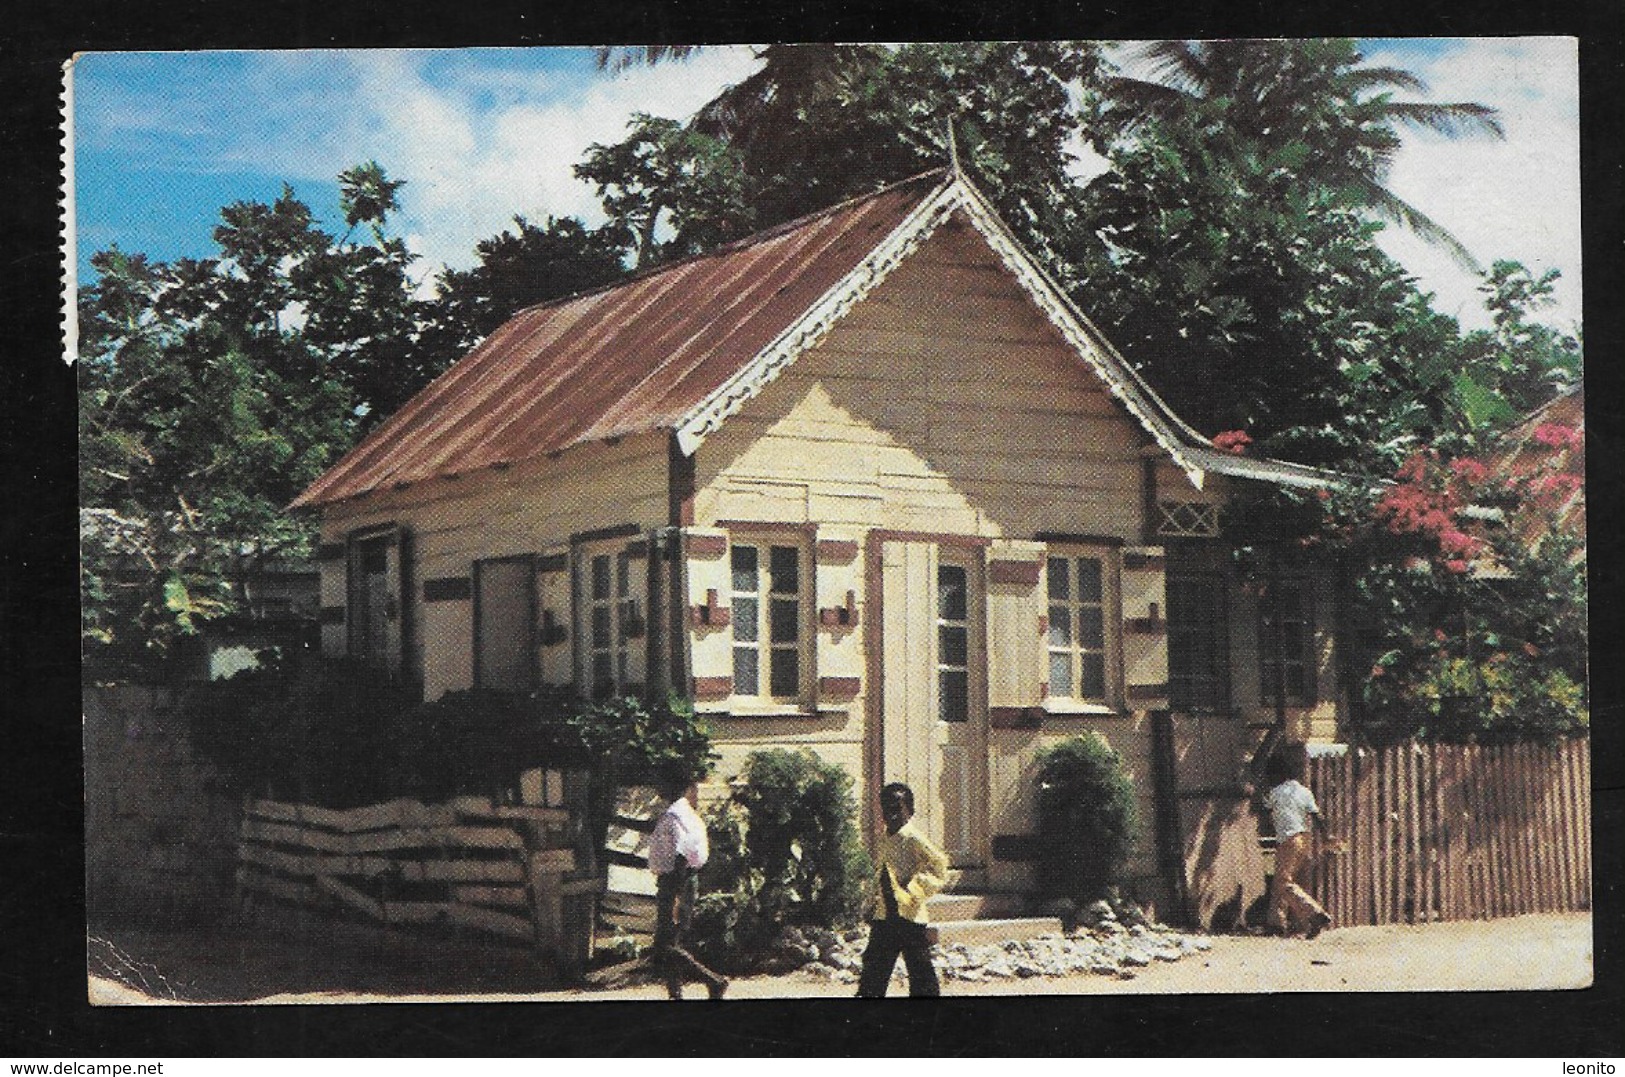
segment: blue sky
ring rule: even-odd
[[[600,74],[586,48],[86,54],[73,65],[76,268],[83,275],[90,253],[113,244],[163,260],[210,254],[218,209],[233,200],[274,200],[286,182],[330,225],[337,221],[337,172],[374,158],[395,178],[407,181],[395,227],[421,256],[425,277],[442,264],[471,265],[474,242],[506,227],[514,215],[600,217],[592,191],[569,173],[589,143],[618,141],[634,110],[681,118],[756,66],[749,47],[709,48],[689,62]],[[1578,69],[1572,41],[1549,39],[1373,40],[1362,45],[1373,62],[1412,69],[1429,83],[1431,101],[1483,101],[1504,111],[1506,142],[1447,142],[1423,136],[1408,139],[1390,180],[1395,191],[1458,235],[1483,262],[1512,256],[1537,269],[1556,266],[1565,276],[1551,319],[1564,325],[1579,321]],[[1389,228],[1383,244],[1439,296],[1435,305],[1473,325],[1485,322],[1471,278],[1414,238]]]

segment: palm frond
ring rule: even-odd
[[[1197,42],[1182,40],[1166,40],[1147,43],[1139,47],[1138,52],[1155,76],[1176,89],[1188,92],[1197,92],[1207,85],[1211,74],[1205,53],[1207,46]]]
[[[1389,102],[1384,108],[1385,119],[1428,130],[1450,138],[1478,135],[1486,135],[1498,139],[1504,139],[1505,133],[1498,110],[1488,106],[1470,103],[1439,104],[1416,102]]]
[[[1399,224],[1425,241],[1442,249],[1462,268],[1476,274],[1482,272],[1482,266],[1461,241],[1441,225],[1375,181],[1365,177],[1350,177],[1350,184],[1358,188],[1363,203],[1380,218]]]
[[[641,46],[598,46],[594,48],[595,61],[599,70],[619,74],[634,66],[642,65],[653,66],[663,62],[685,60],[705,47],[700,45],[645,45]]]
[[[1401,90],[1411,93],[1424,94],[1428,92],[1428,84],[1414,73],[1395,67],[1361,67],[1348,70],[1340,76],[1344,89],[1352,95],[1381,90]]]

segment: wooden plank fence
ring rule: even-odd
[[[570,842],[574,829],[571,810],[561,804],[502,805],[481,797],[462,797],[436,806],[404,799],[343,811],[262,799],[246,801],[240,828],[237,876],[239,899],[247,909],[268,898],[331,912],[343,911],[389,926],[436,925],[498,936],[537,947],[564,966],[578,967],[590,959],[594,908],[601,885],[595,864],[579,864]]]
[[[1546,745],[1471,746],[1415,743],[1309,759],[1307,780],[1333,834],[1349,839],[1347,852],[1320,857],[1308,883],[1339,925],[1369,925],[1507,917],[1532,913],[1587,910],[1591,904],[1590,743],[1582,739]]]

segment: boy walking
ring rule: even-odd
[[[868,945],[863,956],[858,997],[884,998],[898,955],[902,956],[908,973],[910,997],[936,997],[941,989],[931,961],[926,902],[947,883],[948,857],[913,826],[914,802],[912,791],[905,783],[890,783],[881,790],[881,809],[887,832],[879,843],[876,897]]]
[[[1271,786],[1264,798],[1264,804],[1270,810],[1276,838],[1275,870],[1270,893],[1269,923],[1287,934],[1293,933],[1295,920],[1307,923],[1307,938],[1314,938],[1331,923],[1331,918],[1297,881],[1297,875],[1309,861],[1312,849],[1310,826],[1323,838],[1327,836],[1327,826],[1312,793],[1294,777],[1290,765],[1281,756],[1271,756],[1266,776]]]
[[[665,775],[659,792],[671,802],[657,822],[649,845],[649,866],[657,881],[656,923],[652,957],[655,968],[665,976],[669,998],[681,999],[684,978],[705,982],[711,999],[722,998],[729,981],[706,966],[684,948],[697,894],[697,873],[710,858],[706,826],[697,812],[698,784],[688,771],[674,771]]]

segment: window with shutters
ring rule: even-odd
[[[1052,550],[1046,568],[1048,595],[1048,694],[1051,699],[1109,708],[1117,698],[1117,649],[1119,645],[1116,588],[1112,575],[1113,561],[1106,550]]]
[[[1276,580],[1268,586],[1259,601],[1259,626],[1258,630],[1260,685],[1260,700],[1269,705],[1277,702],[1277,684],[1284,689],[1284,704],[1288,706],[1307,706],[1314,701],[1314,663],[1312,657],[1313,627],[1312,602],[1309,584],[1301,580]]]
[[[733,692],[736,697],[747,697],[776,702],[796,702],[803,698],[810,664],[806,651],[810,640],[810,588],[808,552],[801,543],[751,539],[730,543],[731,621],[733,640]]]
[[[579,683],[585,686],[593,698],[604,698],[626,693],[630,684],[630,641],[643,632],[640,597],[631,584],[631,556],[622,545],[615,547],[583,547],[579,564],[577,606],[581,644],[578,654],[581,665]]]
[[[1165,578],[1168,636],[1169,701],[1172,709],[1189,713],[1216,713],[1229,709],[1229,676],[1228,615],[1225,593],[1226,584],[1223,574],[1171,570]]]

